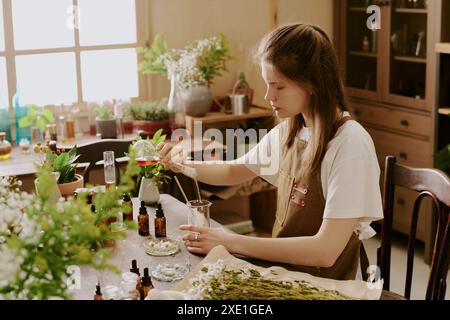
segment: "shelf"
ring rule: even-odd
[[[425,64],[427,63],[427,59],[422,57],[404,56],[394,56],[394,60],[399,61],[415,63],[421,63]]]
[[[450,107],[447,107],[443,108],[439,108],[439,114],[444,115],[450,115]]]
[[[366,57],[373,58],[377,58],[377,53],[368,52],[362,51],[349,51],[349,54],[355,56]]]
[[[428,9],[424,8],[396,8],[394,11],[394,12],[399,13],[407,13],[422,14],[426,14],[428,13]]]
[[[352,12],[362,12],[366,13],[367,8],[363,7],[349,7],[349,11]]]
[[[437,42],[435,51],[438,53],[450,54],[450,43],[438,43]]]

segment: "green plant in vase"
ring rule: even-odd
[[[115,139],[117,136],[117,131],[116,120],[113,115],[111,110],[105,105],[96,108],[95,111],[97,115],[96,120],[96,131],[100,134],[102,139]]]
[[[54,123],[55,119],[53,114],[49,109],[41,108],[31,103],[28,107],[27,114],[23,117],[19,119],[19,128],[26,128],[30,127],[31,133],[32,138],[35,142],[39,140],[41,135],[45,130],[47,124]]]
[[[77,155],[77,146],[75,145],[72,149],[67,152],[64,152],[60,150],[53,150],[47,146],[38,145],[34,147],[34,151],[40,155],[43,153],[45,155],[45,159],[41,159],[41,166],[48,165],[52,170],[53,175],[57,177],[57,183],[62,196],[72,196],[75,190],[84,186],[84,177],[76,173],[77,161],[80,155]]]
[[[159,200],[159,188],[169,181],[170,177],[166,174],[164,165],[160,160],[156,147],[158,144],[166,139],[166,135],[162,135],[162,129],[159,129],[151,139],[142,139],[138,138],[133,144],[132,147],[136,153],[136,160],[141,169],[139,175],[140,180],[139,199],[145,202],[149,205],[155,205]]]

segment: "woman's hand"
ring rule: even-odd
[[[161,160],[165,167],[170,170],[177,173],[182,171],[180,167],[183,163],[184,159],[184,154],[183,149],[180,144],[174,145],[170,143],[160,142],[156,147],[156,149],[159,154]]]
[[[223,228],[214,228],[200,227],[189,225],[182,225],[179,230],[189,231],[193,234],[186,235],[183,239],[188,251],[192,253],[205,255],[209,253],[213,248],[219,245],[223,245],[228,251],[231,251],[232,242],[233,242],[235,234],[228,230]]]

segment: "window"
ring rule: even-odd
[[[145,40],[137,31],[145,29],[139,23],[144,20],[138,16],[147,0],[3,0],[0,3],[0,108],[10,107],[12,96],[18,90],[21,104],[56,105],[95,101],[99,102],[109,99],[120,98],[127,99],[139,96],[136,46],[142,46]]]

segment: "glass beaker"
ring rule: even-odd
[[[116,180],[115,162],[114,157],[114,152],[112,151],[104,151],[103,154],[104,166],[104,170],[105,182],[107,190],[114,188],[115,188]]]
[[[191,210],[191,212],[188,218],[188,224],[196,226],[206,227],[210,228],[210,208],[212,203],[206,200],[191,200],[188,204]]]

